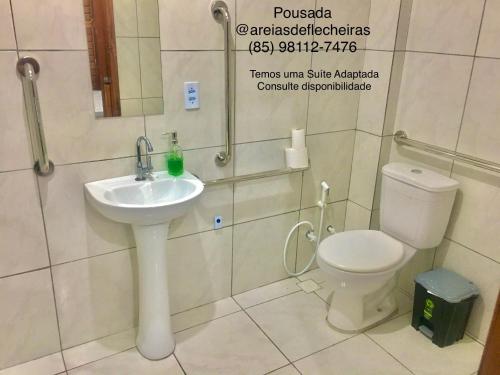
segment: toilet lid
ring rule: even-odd
[[[400,262],[404,256],[404,251],[403,244],[382,232],[370,230],[356,230],[343,232],[333,235],[323,240],[320,244],[318,254],[321,260],[333,267],[349,272],[368,273],[383,271],[389,269]]]

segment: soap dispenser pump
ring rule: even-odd
[[[166,134],[170,135],[170,144],[169,149],[166,154],[166,164],[168,173],[173,176],[178,176],[182,175],[184,171],[183,162],[183,152],[181,148],[178,143],[177,134],[176,130]]]

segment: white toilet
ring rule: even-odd
[[[380,211],[380,223],[381,231],[365,230],[348,231],[335,234],[323,240],[319,246],[317,260],[319,266],[328,276],[333,283],[333,296],[327,318],[331,325],[342,331],[355,332],[367,329],[395,312],[397,308],[395,296],[396,274],[414,255],[417,250],[437,247],[442,240],[446,229],[459,182],[429,170],[402,163],[391,163],[383,166]]]

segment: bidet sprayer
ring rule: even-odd
[[[326,199],[329,194],[330,188],[328,184],[324,181],[322,181],[321,184],[321,199],[319,203],[318,201],[318,206],[321,207],[325,206],[327,204]]]

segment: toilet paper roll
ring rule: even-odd
[[[286,164],[288,168],[294,168],[292,169],[301,168],[306,168],[308,165],[308,155],[307,148],[302,148],[297,149],[293,148],[286,148],[285,150],[286,160]]]
[[[302,149],[306,147],[305,142],[305,129],[293,129],[292,132],[292,147],[290,148],[297,149]]]

